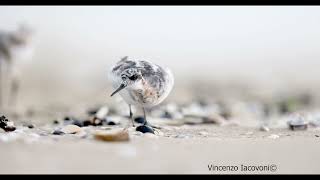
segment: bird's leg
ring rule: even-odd
[[[130,103],[129,105],[129,112],[130,110],[129,114],[132,124],[133,127],[135,127],[133,117],[132,109]]]
[[[148,123],[146,116],[146,111],[144,107],[143,106],[144,120],[145,120],[143,125],[145,126],[149,126],[156,129],[160,129],[161,128],[156,126],[149,124],[151,123]]]
[[[143,106],[144,119],[144,124],[142,125],[148,125],[149,123],[147,121],[145,108]]]

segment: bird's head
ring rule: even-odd
[[[143,79],[143,78],[140,71],[138,69],[134,68],[130,68],[122,72],[120,76],[121,76],[121,82],[120,86],[110,95],[112,96],[124,89],[128,87],[131,87],[135,85]]]

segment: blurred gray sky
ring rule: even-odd
[[[85,84],[85,82],[97,82],[106,83],[106,70],[121,57],[127,55],[133,58],[145,59],[165,65],[172,69],[178,80],[187,81],[186,77],[242,77],[269,81],[272,75],[280,79],[284,77],[291,77],[295,80],[307,80],[318,75],[320,51],[320,6],[211,6],[207,7],[199,6],[106,6],[102,7],[94,6],[49,6],[21,6],[14,7],[0,6],[0,23],[1,29],[14,29],[19,22],[26,22],[36,29],[36,43],[37,47],[33,63],[25,71],[30,73],[25,75],[26,81],[48,82],[52,85],[63,79],[74,84]]]

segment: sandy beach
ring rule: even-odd
[[[293,133],[288,131],[280,131],[282,135],[277,139],[271,139],[268,135],[280,132],[273,132],[263,133],[254,131],[249,135],[245,134],[253,129],[237,128],[233,128],[228,130],[214,127],[191,127],[194,133],[190,133],[190,129],[177,132],[177,134],[184,134],[185,131],[189,131],[188,135],[196,135],[196,132],[205,130],[209,132],[209,137],[179,138],[159,137],[135,137],[129,142],[98,142],[94,140],[86,140],[69,137],[64,139],[61,137],[48,142],[44,140],[35,143],[15,142],[5,143],[1,141],[1,147],[2,161],[4,164],[0,170],[1,174],[15,173],[24,174],[57,174],[89,174],[93,173],[104,174],[172,174],[213,174],[217,173],[236,174],[240,173],[249,174],[255,173],[260,174],[295,174],[306,173],[317,174],[320,170],[318,166],[319,158],[317,154],[319,151],[319,137],[314,136],[320,134],[319,130],[308,132]],[[226,170],[209,170],[208,166],[212,164],[216,166],[239,166],[238,171]],[[275,165],[277,169],[247,170],[241,169],[241,165],[246,166],[268,166]]]

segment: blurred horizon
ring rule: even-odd
[[[73,100],[77,98],[89,98],[93,96],[104,97],[107,101],[110,84],[107,80],[107,70],[123,56],[135,59],[147,60],[169,67],[173,72],[176,78],[175,88],[182,89],[184,84],[192,83],[191,79],[202,81],[210,86],[217,81],[227,84],[236,81],[255,84],[259,87],[279,86],[283,88],[289,88],[293,85],[305,85],[307,90],[316,87],[320,53],[318,49],[320,41],[320,25],[318,21],[320,17],[320,7],[306,6],[201,6],[157,6],[76,6],[0,6],[0,22],[1,30],[14,30],[19,23],[27,23],[35,29],[35,54],[32,62],[23,69],[23,91],[22,99],[32,105],[35,96],[41,97],[49,102]]]

